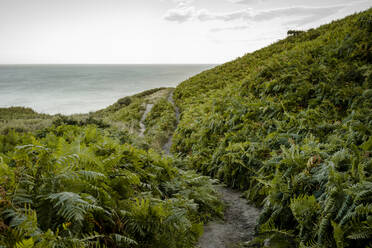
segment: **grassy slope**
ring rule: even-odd
[[[14,129],[20,132],[23,132],[31,130],[37,130],[50,125],[52,121],[51,116],[43,114],[36,113],[36,112],[29,108],[17,107],[13,107],[9,108],[0,108],[0,133],[7,133],[10,129]]]
[[[39,114],[30,109],[22,108],[0,109],[0,118],[7,124],[1,127],[4,134],[0,134],[0,247],[150,247],[190,248],[196,243],[203,230],[203,223],[222,212],[222,206],[217,198],[213,180],[199,175],[192,171],[179,169],[185,167],[184,162],[170,157],[165,158],[147,147],[160,148],[162,143],[157,140],[170,134],[170,128],[174,128],[174,110],[166,100],[172,89],[165,88],[147,91],[133,96],[124,98],[106,109],[84,115],[62,116],[52,116]],[[154,107],[146,121],[148,129],[144,140],[137,137],[139,123],[146,103],[153,103]]]
[[[0,108],[0,133],[7,134],[12,128],[18,132],[36,132],[48,127],[53,124],[55,125],[68,124],[82,125],[89,124],[95,124],[100,127],[111,128],[112,131],[125,133],[132,136],[134,142],[138,139],[139,123],[145,109],[145,105],[149,103],[159,105],[162,99],[162,105],[166,104],[165,100],[173,89],[169,88],[157,88],[142,92],[132,96],[128,96],[120,99],[115,103],[104,109],[86,114],[76,114],[68,116],[40,114],[29,108],[20,107]],[[159,147],[155,145],[154,136],[164,138],[171,131],[158,128],[160,120],[167,125],[173,130],[174,125],[171,120],[173,111],[168,112],[169,109],[159,108],[159,106],[154,109],[158,111],[156,120],[151,121],[151,127],[149,131],[152,137],[146,136],[147,142],[153,144],[152,147]],[[169,115],[164,119],[162,115]],[[136,143],[143,143],[142,140]]]
[[[150,112],[147,116],[145,120],[146,129],[145,134],[146,139],[148,143],[158,151],[162,151],[164,145],[175,130],[177,121],[173,105],[164,98],[156,102]]]
[[[292,241],[303,247],[313,244],[318,247],[363,247],[371,244],[372,232],[372,130],[372,9],[291,37],[289,37],[265,48],[204,72],[180,84],[174,94],[177,102],[182,111],[182,118],[174,138],[173,151],[187,158],[191,167],[222,180],[230,186],[245,190],[248,198],[263,208],[259,223],[261,236]]]

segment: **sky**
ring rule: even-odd
[[[368,0],[0,0],[0,64],[172,64],[197,63],[220,64],[261,48],[285,37],[288,29],[306,30],[372,7],[372,1]]]

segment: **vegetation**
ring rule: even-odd
[[[146,129],[145,134],[147,140],[151,147],[155,149],[160,152],[167,141],[174,131],[176,127],[176,123],[177,121],[176,116],[173,105],[165,99],[160,99],[153,107],[147,116],[145,120]]]
[[[146,104],[150,103],[155,105],[161,100],[166,98],[169,94],[172,89],[168,88],[158,88],[154,89],[148,90],[132,96],[128,96],[120,99],[112,105],[106,108],[93,113],[86,115],[81,116],[77,116],[81,118],[89,118],[89,117],[100,120],[105,123],[107,123],[114,128],[113,129],[127,132],[133,135],[134,139],[138,139],[138,135],[140,130],[140,121],[146,108]]]
[[[0,120],[7,123],[0,136],[0,247],[193,247],[203,230],[203,223],[215,216],[221,215],[222,208],[210,178],[196,173],[193,169],[220,180],[230,186],[244,191],[247,198],[262,209],[257,228],[258,238],[244,246],[278,246],[279,241],[284,247],[372,247],[372,13],[372,9],[309,31],[290,31],[287,38],[272,45],[195,76],[180,84],[173,94],[183,115],[173,138],[173,152],[177,157],[163,157],[153,150],[159,151],[177,124],[173,106],[165,100],[171,89],[160,88],[122,99],[105,109],[92,113],[67,117],[40,115],[28,109],[0,109]],[[147,103],[155,105],[145,120],[146,130],[145,139],[137,137],[140,121]],[[14,121],[23,121],[30,117],[43,125],[28,125],[18,129]]]
[[[136,135],[139,130],[139,123],[145,108],[145,104],[148,102],[156,102],[160,99],[165,98],[169,93],[171,89],[167,88],[157,88],[142,92],[132,96],[128,96],[120,99],[115,103],[107,107],[107,108],[86,114],[77,114],[69,116],[40,114],[29,108],[20,107],[0,108],[0,133],[5,134],[14,128],[17,132],[34,132],[48,127],[52,124],[60,125],[60,123],[76,125],[92,124],[96,124],[100,127],[112,127],[117,130],[126,132]]]
[[[9,108],[0,108],[0,134],[4,134],[8,133],[12,128],[20,132],[35,131],[46,127],[50,125],[52,121],[50,115],[36,113],[36,112],[29,108],[19,107],[13,107]]]
[[[192,247],[202,232],[204,222],[214,215],[221,214],[222,209],[212,185],[214,181],[190,171],[179,169],[177,165],[183,162],[168,157],[163,158],[152,150],[144,151],[127,144],[121,145],[119,141],[109,137],[106,130],[98,128],[94,125],[63,125],[55,127],[53,126],[36,135],[13,132],[0,136],[0,192],[1,196],[0,207],[0,246],[5,247],[99,247],[176,247]]]
[[[291,32],[287,38],[272,45],[228,63],[202,73],[180,84],[177,88],[174,95],[182,113],[182,118],[176,132],[172,149],[182,157],[187,158],[190,167],[219,179],[232,187],[244,190],[247,198],[263,208],[257,228],[260,238],[269,239],[271,244],[277,240],[288,240],[286,247],[293,243],[299,247],[363,247],[372,246],[372,58],[372,9],[306,32]]]
[[[64,116],[60,115],[52,116],[39,114],[30,109],[22,108],[1,109],[0,118],[9,121],[31,119],[47,120],[49,124],[32,129],[28,126],[22,130],[10,125],[4,135],[0,135],[0,247],[175,247],[193,247],[203,231],[203,224],[214,216],[221,216],[223,209],[213,185],[215,181],[189,170],[181,169],[185,167],[184,161],[168,157],[164,158],[149,147],[154,147],[161,151],[161,145],[175,127],[174,107],[164,99],[171,93],[170,89],[159,88],[121,99],[116,103],[103,110],[83,115]],[[136,136],[138,128],[146,103],[153,103],[154,107],[145,121],[147,126],[146,139],[150,144],[145,146],[139,142],[140,138]],[[141,144],[146,150],[138,148],[135,144]]]

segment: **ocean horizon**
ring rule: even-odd
[[[131,95],[154,88],[163,87],[175,87],[183,81],[203,71],[216,66],[212,64],[35,64],[31,65],[23,64],[16,64],[12,65],[0,64],[0,108],[16,106],[28,107],[40,113],[53,114],[73,114],[86,113],[104,108],[114,103],[120,98]]]

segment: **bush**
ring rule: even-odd
[[[214,181],[206,177],[202,177],[194,172],[181,170],[177,166],[184,162],[169,158],[163,158],[152,150],[144,151],[127,144],[120,144],[118,140],[110,138],[94,126],[64,125],[49,128],[44,137],[37,137],[30,134],[20,134],[12,131],[7,135],[0,135],[0,246],[9,247],[138,247],[163,247],[186,248],[194,246],[202,232],[203,223],[215,215],[221,215],[222,206],[217,197],[213,185]]]
[[[132,102],[130,97],[125,97],[120,99],[116,102],[121,106],[127,106],[131,104],[131,102]]]

